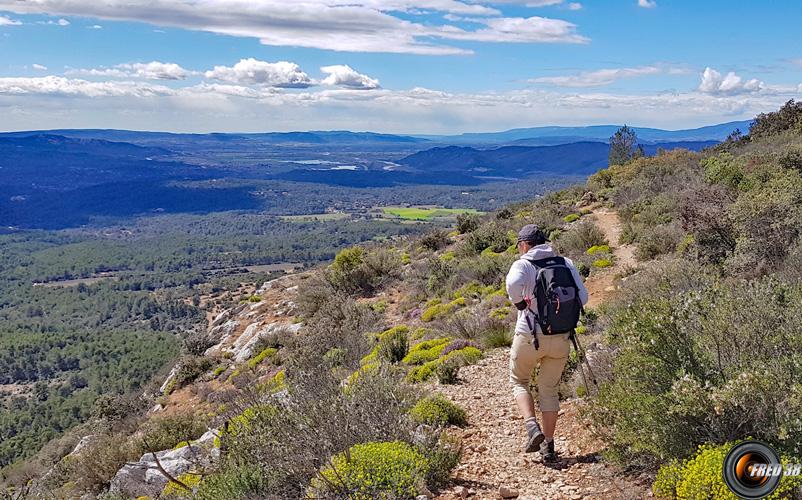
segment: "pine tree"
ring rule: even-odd
[[[634,130],[626,125],[623,125],[610,139],[609,165],[621,165],[644,155],[643,148],[638,143],[636,134]]]

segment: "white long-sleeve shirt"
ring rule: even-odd
[[[528,298],[533,302],[533,308],[536,301],[534,294],[537,276],[536,268],[525,259],[537,260],[557,256],[550,244],[545,243],[533,247],[525,254],[512,264],[506,278],[506,290],[511,302],[516,303]],[[515,333],[530,333],[531,331],[527,323],[527,316],[537,332],[541,332],[540,327],[532,313],[528,310],[519,310],[515,329]],[[579,299],[584,306],[588,300],[588,292],[579,273],[571,260],[564,257],[566,265],[568,266],[577,285],[579,293]]]

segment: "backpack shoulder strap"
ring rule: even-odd
[[[559,256],[550,257],[539,259],[534,259],[522,258],[533,265],[534,267],[539,268],[549,267],[557,265],[561,266],[566,265],[564,257]]]

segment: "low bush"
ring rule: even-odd
[[[424,310],[421,315],[421,321],[425,322],[429,322],[439,317],[441,317],[451,313],[457,308],[465,306],[466,302],[464,298],[461,297],[447,303],[439,303],[431,306]]]
[[[146,444],[146,451],[159,451],[174,448],[178,443],[198,439],[207,429],[207,423],[206,419],[192,413],[184,413],[171,416],[159,417],[153,417],[145,423],[141,430],[141,441]]]
[[[277,349],[269,347],[260,352],[255,356],[249,360],[248,359],[247,365],[251,368],[255,368],[261,364],[266,358],[271,358],[277,353]]]
[[[666,499],[730,499],[735,500],[739,498],[731,492],[724,482],[722,474],[724,460],[731,447],[738,443],[734,442],[719,445],[713,444],[700,445],[694,456],[684,461],[673,461],[661,467],[652,488],[656,497]],[[794,492],[798,493],[802,483],[802,478],[785,476],[781,479],[780,484],[776,491],[767,498],[773,500],[792,497]],[[784,463],[798,463],[800,461],[784,457],[780,460]]]
[[[348,294],[355,294],[368,295],[379,289],[400,276],[401,270],[401,259],[397,253],[386,249],[375,249],[367,251],[361,247],[351,247],[340,251],[335,257],[334,261],[327,270],[326,279],[334,289]]]
[[[609,245],[594,245],[586,250],[586,254],[592,256],[599,254],[610,254],[611,250]]]
[[[791,454],[802,454],[802,426],[797,417],[802,411],[802,365],[799,361],[802,350],[802,335],[798,327],[802,320],[802,310],[790,305],[802,302],[802,285],[781,283],[770,278],[748,281],[719,279],[684,260],[651,267],[628,279],[622,295],[610,310],[608,337],[616,350],[611,379],[605,383],[594,405],[593,417],[606,435],[611,456],[625,463],[652,465],[688,455],[700,444],[710,441],[727,442],[750,435],[774,444]]]
[[[436,230],[428,233],[421,237],[419,241],[424,248],[431,251],[437,251],[451,243],[448,232],[444,230]]]
[[[333,496],[358,500],[371,500],[377,498],[411,498],[416,496],[425,482],[428,467],[424,456],[409,444],[399,441],[391,442],[372,442],[354,445],[347,452],[332,457],[329,465],[320,470],[320,478],[313,483],[312,489],[316,496],[328,497]]]
[[[439,383],[445,385],[452,385],[457,384],[459,379],[458,377],[460,366],[459,362],[449,361],[438,364],[436,371],[436,375]]]
[[[580,219],[580,214],[575,213],[571,213],[563,218],[564,223],[571,223],[576,221]]]
[[[378,355],[383,359],[391,363],[396,363],[400,362],[407,356],[409,349],[408,328],[404,326],[391,329],[382,334],[378,346]]]
[[[598,259],[594,260],[592,264],[594,268],[604,268],[611,267],[613,264],[612,260],[608,258],[600,258],[602,259]]]
[[[594,222],[587,220],[573,225],[562,234],[555,244],[560,253],[573,258],[585,255],[588,249],[596,246],[609,245],[603,233]]]
[[[504,225],[498,222],[492,222],[480,226],[475,230],[469,234],[465,242],[465,248],[469,254],[479,254],[486,249],[499,253],[505,251],[510,245],[515,243],[514,239],[510,237],[508,230]]]
[[[479,227],[480,221],[479,216],[475,214],[467,213],[462,213],[457,215],[457,224],[456,229],[460,234],[464,234],[471,233]]]
[[[232,500],[245,500],[258,498],[260,493],[268,489],[267,484],[268,479],[260,468],[254,465],[241,465],[225,463],[219,472],[204,477],[194,496],[199,500],[217,500],[221,499]]]
[[[423,341],[417,344],[410,349],[408,354],[403,358],[403,362],[407,364],[418,365],[438,359],[445,348],[453,340],[449,337]]]
[[[418,401],[414,407],[410,410],[410,415],[415,422],[435,426],[444,426],[448,425],[463,426],[467,424],[467,414],[462,408],[448,399],[444,395],[436,394],[425,397]]]

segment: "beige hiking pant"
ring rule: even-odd
[[[537,379],[539,403],[541,411],[559,411],[559,405],[558,386],[570,351],[570,334],[544,335],[538,332],[539,349],[534,349],[532,334],[516,332],[513,341],[510,353],[510,382],[513,387],[513,393],[515,397],[529,392],[529,387],[535,368],[539,365]]]

